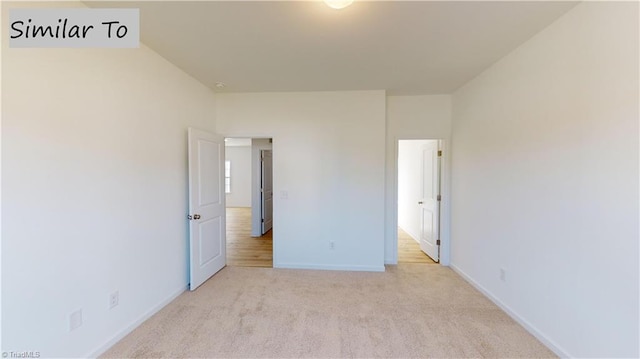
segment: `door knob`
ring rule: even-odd
[[[418,204],[423,204],[423,201],[419,201]]]
[[[202,217],[198,214],[196,214],[192,217],[197,220],[201,218]]]

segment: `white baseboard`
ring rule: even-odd
[[[529,322],[501,301],[488,290],[474,280],[468,275],[454,264],[450,264],[450,268],[454,270],[459,275],[489,299],[513,319],[522,326],[530,333],[557,355],[562,358],[571,358],[572,356],[555,342],[549,338]]]
[[[350,271],[361,271],[382,272],[386,271],[384,265],[378,266],[371,266],[349,265],[340,265],[318,264],[310,264],[288,263],[274,263],[274,268],[293,269],[304,269],[327,270]]]
[[[135,329],[145,321],[155,314],[187,290],[188,290],[188,287],[184,287],[170,295],[130,324],[124,328],[105,343],[99,347],[90,354],[85,357],[88,358],[96,358],[103,354],[114,345]]]
[[[397,257],[396,259],[392,258],[385,258],[384,264],[387,265],[396,265],[398,264]]]

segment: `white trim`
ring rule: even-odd
[[[358,271],[381,272],[385,272],[385,266],[349,265],[342,265],[320,264],[312,264],[290,263],[274,263],[273,268],[290,269],[303,269],[326,270],[349,271]]]
[[[474,280],[468,275],[454,264],[451,264],[450,267],[465,280],[489,299],[526,330],[535,337],[543,344],[561,358],[568,358],[573,357],[565,350],[543,333],[528,321],[517,313],[507,305],[505,304],[495,296],[488,290]]]
[[[261,205],[261,196],[260,192],[261,184],[261,168],[260,151],[265,150],[272,150],[272,159],[275,159],[275,151],[273,151],[273,137],[263,138],[265,137],[258,137],[251,140],[271,139],[272,141],[268,144],[251,145],[251,177],[252,181],[251,186],[251,206],[252,210],[251,231],[251,237],[260,237],[263,235],[262,230],[262,224],[261,220],[262,216]],[[272,171],[272,185],[275,193],[277,174]],[[274,248],[272,248],[272,254],[275,256],[275,235],[271,242],[274,244]],[[272,214],[275,222],[275,206]],[[274,205],[276,201],[276,199],[274,195]]]
[[[391,184],[392,190],[390,195],[391,199],[390,203],[385,204],[392,207],[391,218],[388,218],[387,225],[392,228],[387,232],[390,234],[393,245],[391,247],[391,253],[386,253],[384,263],[388,265],[398,265],[398,237],[397,233],[398,221],[398,163],[399,141],[399,137],[394,137],[392,158],[393,172],[391,178]],[[388,248],[387,243],[385,243],[385,248]]]
[[[144,322],[174,300],[183,293],[189,289],[186,285],[170,295],[130,324],[124,328],[110,339],[96,349],[91,354],[84,356],[87,358],[96,358],[103,354],[119,341],[129,334]]]
[[[230,135],[224,134],[224,138],[247,138],[251,140],[251,168],[251,237],[262,237],[261,209],[260,188],[260,161],[253,161],[259,157],[260,150],[272,150],[272,155],[275,160],[275,155],[274,146],[275,138],[273,134],[247,135]],[[272,241],[272,257],[274,264],[277,257],[277,252],[276,248],[278,243],[276,232],[274,231]],[[275,193],[278,184],[277,179],[277,174],[274,170],[272,173],[272,185]],[[253,146],[253,140],[272,140],[268,145],[264,145]],[[274,210],[272,214],[274,227],[276,224],[276,218],[275,203],[277,199],[274,195]]]
[[[451,158],[451,150],[450,146],[451,142],[450,138],[440,138],[440,150],[442,151],[440,171],[440,193],[442,197],[440,205],[440,238],[441,242],[440,253],[440,265],[445,266],[450,266],[451,220],[450,206],[452,195],[451,196],[450,186],[451,168],[450,164]]]

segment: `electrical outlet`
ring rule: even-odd
[[[335,249],[335,243],[334,241],[330,241],[330,249],[333,250]]]
[[[115,307],[119,304],[119,291],[114,291],[116,292],[111,293],[109,297],[109,309],[113,309]]]
[[[69,319],[69,330],[72,331],[76,329],[82,325],[82,309],[80,309],[70,314]]]
[[[506,270],[504,268],[500,268],[499,271],[499,277],[501,281],[506,282]]]

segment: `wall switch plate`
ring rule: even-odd
[[[504,268],[500,268],[499,273],[499,277],[501,281],[506,282],[506,270]]]
[[[330,241],[330,249],[333,250],[335,249],[335,243],[334,241]]]
[[[83,321],[82,318],[82,309],[80,309],[70,314],[69,321],[69,330],[72,331],[76,329],[81,326]]]
[[[119,304],[119,291],[114,291],[116,292],[111,293],[109,297],[109,309],[113,309],[115,307]]]

